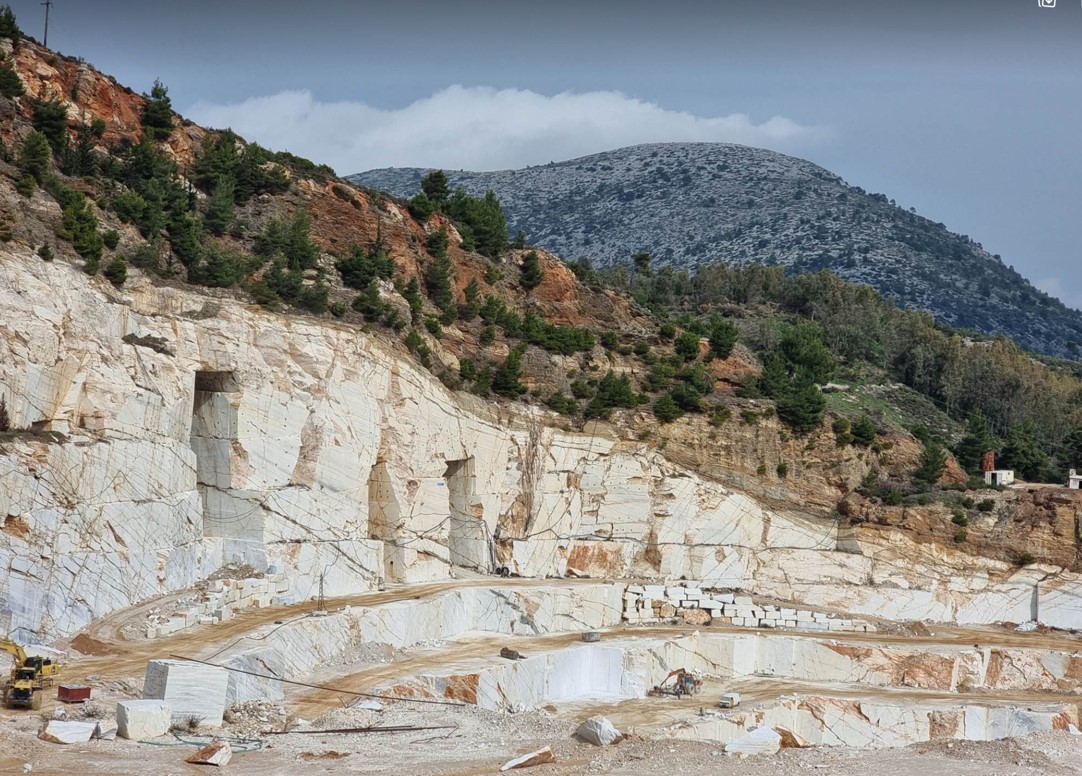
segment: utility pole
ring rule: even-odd
[[[50,10],[53,4],[52,0],[46,0],[40,4],[45,7],[45,22],[43,46],[47,48],[48,46],[48,34]]]
[[[319,580],[319,592],[317,602],[318,611],[325,612],[325,606],[324,583],[325,575],[321,573]]]

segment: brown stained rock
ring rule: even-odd
[[[811,745],[807,740],[786,728],[775,725],[774,729],[781,737],[781,748],[806,748]]]
[[[480,675],[474,674],[456,675],[447,676],[445,684],[444,697],[449,699],[461,701],[468,704],[476,704],[478,695]]]
[[[545,748],[514,758],[504,763],[500,768],[500,772],[505,772],[510,770],[526,768],[549,763],[556,762],[556,755],[550,746]]]
[[[574,545],[569,554],[566,565],[568,569],[572,569],[580,574],[596,577],[619,576],[625,571],[625,563],[623,546],[616,542],[586,542]]]
[[[964,713],[960,711],[947,711],[932,711],[929,715],[929,736],[930,740],[958,738],[963,729]]]
[[[709,611],[695,608],[680,609],[680,619],[688,625],[697,626],[705,626],[710,624],[711,618]]]
[[[231,760],[232,752],[230,745],[227,741],[215,741],[188,757],[185,762],[193,764],[224,766]]]

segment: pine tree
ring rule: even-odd
[[[13,98],[21,96],[24,92],[24,88],[20,78],[14,69],[5,64],[0,64],[0,94],[9,98]]]
[[[476,278],[472,278],[465,288],[464,291],[465,304],[460,307],[460,317],[464,320],[471,320],[479,314],[481,308],[480,293],[480,287]]]
[[[0,38],[5,38],[10,39],[13,43],[17,43],[21,40],[22,32],[17,23],[15,15],[8,4],[0,5]]]
[[[443,204],[451,194],[450,184],[447,175],[441,170],[434,170],[422,178],[421,183],[422,192],[436,210],[441,209]]]
[[[523,258],[521,268],[520,283],[528,292],[542,283],[544,276],[544,272],[540,265],[540,258],[536,251],[529,251]]]
[[[517,350],[511,350],[504,362],[495,372],[492,379],[492,390],[498,394],[510,398],[515,398],[527,392],[528,388],[519,381],[521,374],[521,353]]]
[[[805,433],[813,430],[821,424],[822,413],[825,406],[825,400],[820,390],[813,382],[798,382],[790,386],[777,401],[777,411],[778,417],[795,431],[799,433]]]
[[[23,173],[34,178],[40,184],[50,167],[51,159],[51,153],[49,144],[44,134],[39,131],[33,131],[25,138],[19,155],[18,166]]]
[[[123,285],[127,278],[128,265],[126,260],[120,256],[112,260],[106,267],[103,274],[113,285],[119,288]]]
[[[231,176],[222,176],[216,183],[213,193],[208,202],[204,215],[204,222],[208,230],[213,234],[220,236],[228,229],[234,219],[234,211],[235,183]]]
[[[681,357],[684,361],[689,361],[697,358],[699,354],[700,340],[699,336],[692,332],[684,332],[676,338],[674,346],[676,354]]]
[[[877,432],[875,425],[867,415],[862,415],[860,419],[852,426],[850,432],[854,443],[863,446],[867,446],[874,442]]]
[[[655,402],[653,410],[656,417],[662,423],[668,423],[677,419],[683,415],[684,411],[679,405],[671,393],[664,394]]]
[[[969,418],[965,435],[960,439],[955,448],[954,452],[959,464],[968,472],[975,475],[979,474],[982,460],[986,452],[997,450],[998,444],[984,415],[978,411]]]
[[[7,407],[6,398],[4,395],[0,395],[0,433],[5,433],[11,431],[11,424],[9,412]]]
[[[156,79],[149,95],[145,94],[142,95],[145,101],[141,121],[143,126],[154,140],[161,141],[169,137],[173,129],[173,117],[171,101],[168,95],[168,90],[161,81]]]
[[[945,469],[947,457],[947,453],[940,443],[933,441],[923,447],[919,461],[919,465],[913,477],[916,482],[933,485],[939,480]]]
[[[714,358],[721,360],[727,359],[730,355],[739,335],[737,327],[730,320],[720,320],[713,326],[710,336],[710,355]]]
[[[38,99],[33,104],[32,124],[34,128],[45,136],[54,154],[59,158],[68,146],[67,109],[63,102],[55,99],[42,100]]]

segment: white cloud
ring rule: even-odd
[[[196,103],[187,114],[203,126],[233,129],[243,136],[279,151],[283,149],[332,165],[341,175],[386,166],[442,167],[448,169],[492,170],[558,161],[638,143],[674,141],[726,141],[785,150],[796,150],[829,137],[829,130],[801,125],[780,115],[758,124],[742,113],[711,117],[671,110],[612,91],[544,95],[532,91],[455,85],[399,109],[384,110],[359,101],[319,102],[308,91],[289,91],[232,104]]]

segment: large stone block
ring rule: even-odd
[[[147,665],[144,686],[144,698],[166,701],[171,708],[173,721],[184,722],[194,717],[199,719],[200,726],[216,728],[222,725],[230,672],[222,668],[189,661],[171,660],[150,660]]]
[[[155,700],[131,700],[119,702],[116,709],[118,735],[123,738],[136,741],[152,739],[167,734],[172,723],[172,711],[169,705],[163,701]]]

